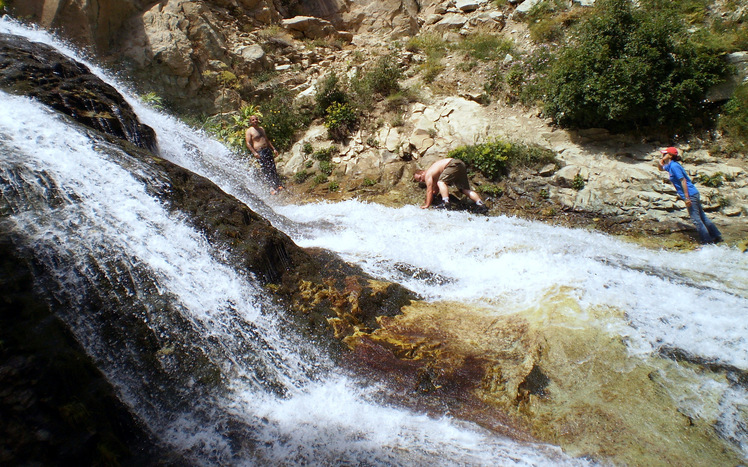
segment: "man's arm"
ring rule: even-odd
[[[685,177],[680,180],[683,189],[685,200],[684,200],[687,207],[690,207],[692,203],[689,194],[687,184]]]
[[[420,209],[425,209],[430,207],[432,202],[434,192],[434,188],[433,177],[429,177],[425,179],[426,185],[426,193],[425,204]]]

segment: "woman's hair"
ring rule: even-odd
[[[671,156],[671,160],[678,162],[682,160],[682,158],[681,156],[676,154]]]

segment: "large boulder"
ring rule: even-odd
[[[132,108],[113,87],[103,82],[84,65],[73,61],[56,51],[52,47],[39,43],[31,43],[21,37],[0,33],[0,89],[13,93],[30,96],[94,129],[128,141],[142,148],[157,151],[156,133],[149,127],[141,123]]]

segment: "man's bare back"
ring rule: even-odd
[[[414,181],[426,183],[426,192],[425,203],[420,207],[423,209],[430,207],[434,196],[439,194],[446,205],[449,201],[449,191],[448,182],[457,186],[460,191],[465,194],[479,206],[483,206],[483,203],[479,195],[474,191],[470,189],[465,171],[465,165],[458,159],[456,164],[450,168],[449,174],[444,174],[445,170],[453,162],[453,158],[446,158],[435,162],[426,171],[417,171],[414,175]],[[455,179],[456,169],[459,174],[460,178]],[[446,175],[442,181],[442,174]]]

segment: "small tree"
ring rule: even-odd
[[[630,0],[598,0],[595,7],[598,14],[589,15],[582,21],[550,71],[545,102],[545,111],[555,122],[568,127],[601,127],[616,130],[628,130],[644,127],[686,128],[703,110],[700,106],[707,88],[718,82],[727,69],[721,58],[691,43],[683,25],[673,18],[661,14],[656,10],[647,11],[634,7]]]

